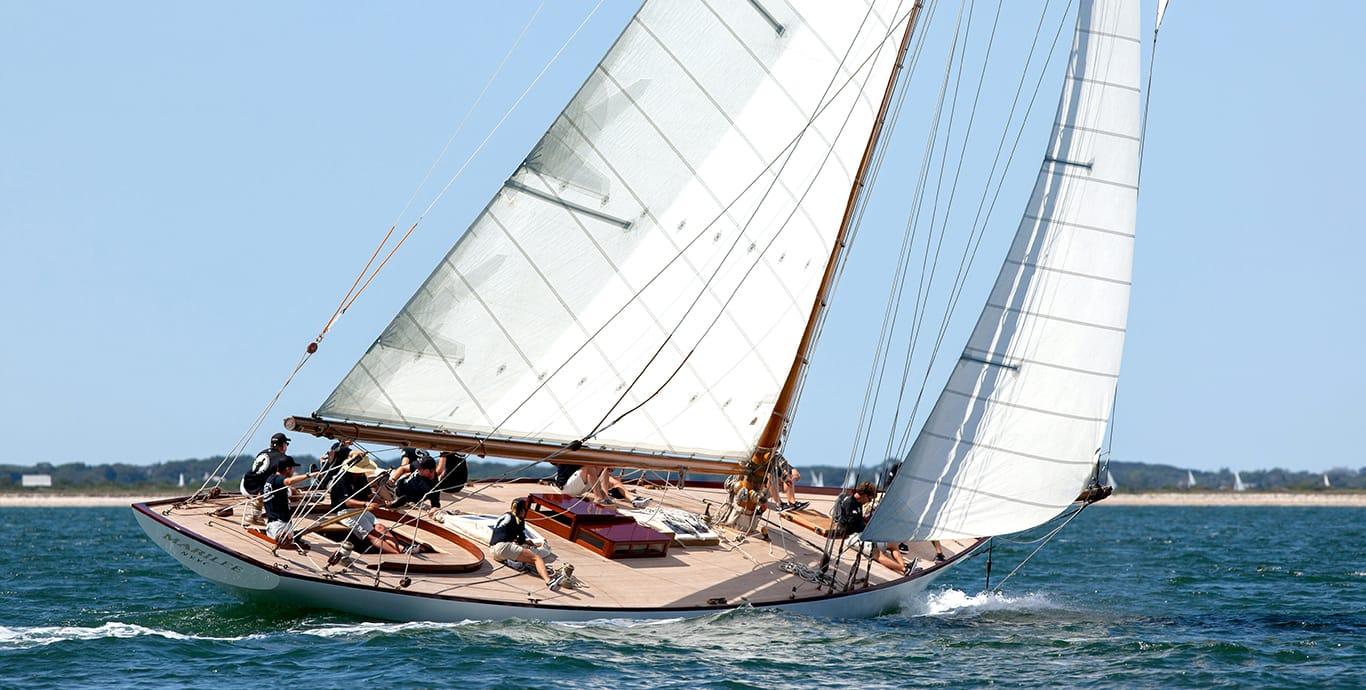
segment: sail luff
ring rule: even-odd
[[[775,449],[781,440],[795,405],[800,382],[809,364],[809,359],[816,342],[820,320],[828,306],[828,300],[840,262],[845,252],[851,225],[872,159],[879,143],[898,77],[902,69],[923,4],[922,0],[914,0],[898,49],[897,58],[890,75],[866,146],[852,184],[836,238],[819,287],[799,343],[796,354],[765,427],[756,444],[756,451],[761,452]]]
[[[1031,195],[1013,242],[970,338],[865,535],[871,541],[891,541],[978,537],[1017,532],[1048,521],[1072,503],[1092,476],[1110,414],[1126,329],[1136,211],[1139,146],[1139,0],[1082,0],[1053,130]]]

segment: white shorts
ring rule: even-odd
[[[587,493],[590,488],[586,480],[583,475],[583,469],[576,471],[567,479],[563,488],[564,493],[575,496],[581,496]]]
[[[354,517],[342,520],[342,524],[351,529],[352,534],[357,537],[363,539],[367,537],[375,530],[376,524],[375,517],[369,511],[365,511]]]
[[[266,526],[265,532],[268,537],[278,542],[281,534],[285,532],[289,523],[285,521],[280,521],[270,521]]]
[[[491,555],[497,560],[502,561],[517,561],[520,556],[526,552],[526,548],[514,542],[501,542],[491,546],[490,551]]]

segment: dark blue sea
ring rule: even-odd
[[[745,609],[705,618],[643,624],[615,621],[580,624],[469,621],[461,624],[389,624],[324,612],[294,611],[241,603],[180,567],[142,535],[127,509],[1,509],[5,534],[0,562],[0,688],[207,687],[713,688],[982,686],[1187,687],[1366,687],[1366,510],[1353,508],[1171,507],[1097,507],[1083,514],[996,595],[983,594],[985,558],[974,559],[897,613],[870,620],[833,621]],[[993,575],[997,580],[1032,547],[999,543],[993,551]]]

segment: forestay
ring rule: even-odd
[[[584,437],[615,405],[615,416],[649,399],[640,410],[593,437],[594,446],[740,459],[750,453],[790,367],[895,58],[911,0],[867,2],[814,0],[647,1],[559,118],[317,413],[327,418],[564,443]]]
[[[1139,144],[1139,0],[1083,0],[1054,129],[1033,193],[1003,267],[969,341],[917,439],[864,535],[874,541],[942,539],[1005,534],[1033,527],[1052,518],[1075,499],[1091,475],[1111,409],[1126,328],[1136,211]]]

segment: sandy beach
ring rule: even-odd
[[[164,496],[120,495],[92,495],[29,493],[0,494],[0,507],[8,508],[23,507],[115,507],[128,506],[132,503],[160,499]]]
[[[1288,506],[1366,507],[1366,493],[1350,492],[1309,492],[1301,493],[1279,492],[1247,492],[1241,493],[1219,492],[1164,492],[1160,493],[1117,493],[1096,505],[1107,506]]]

